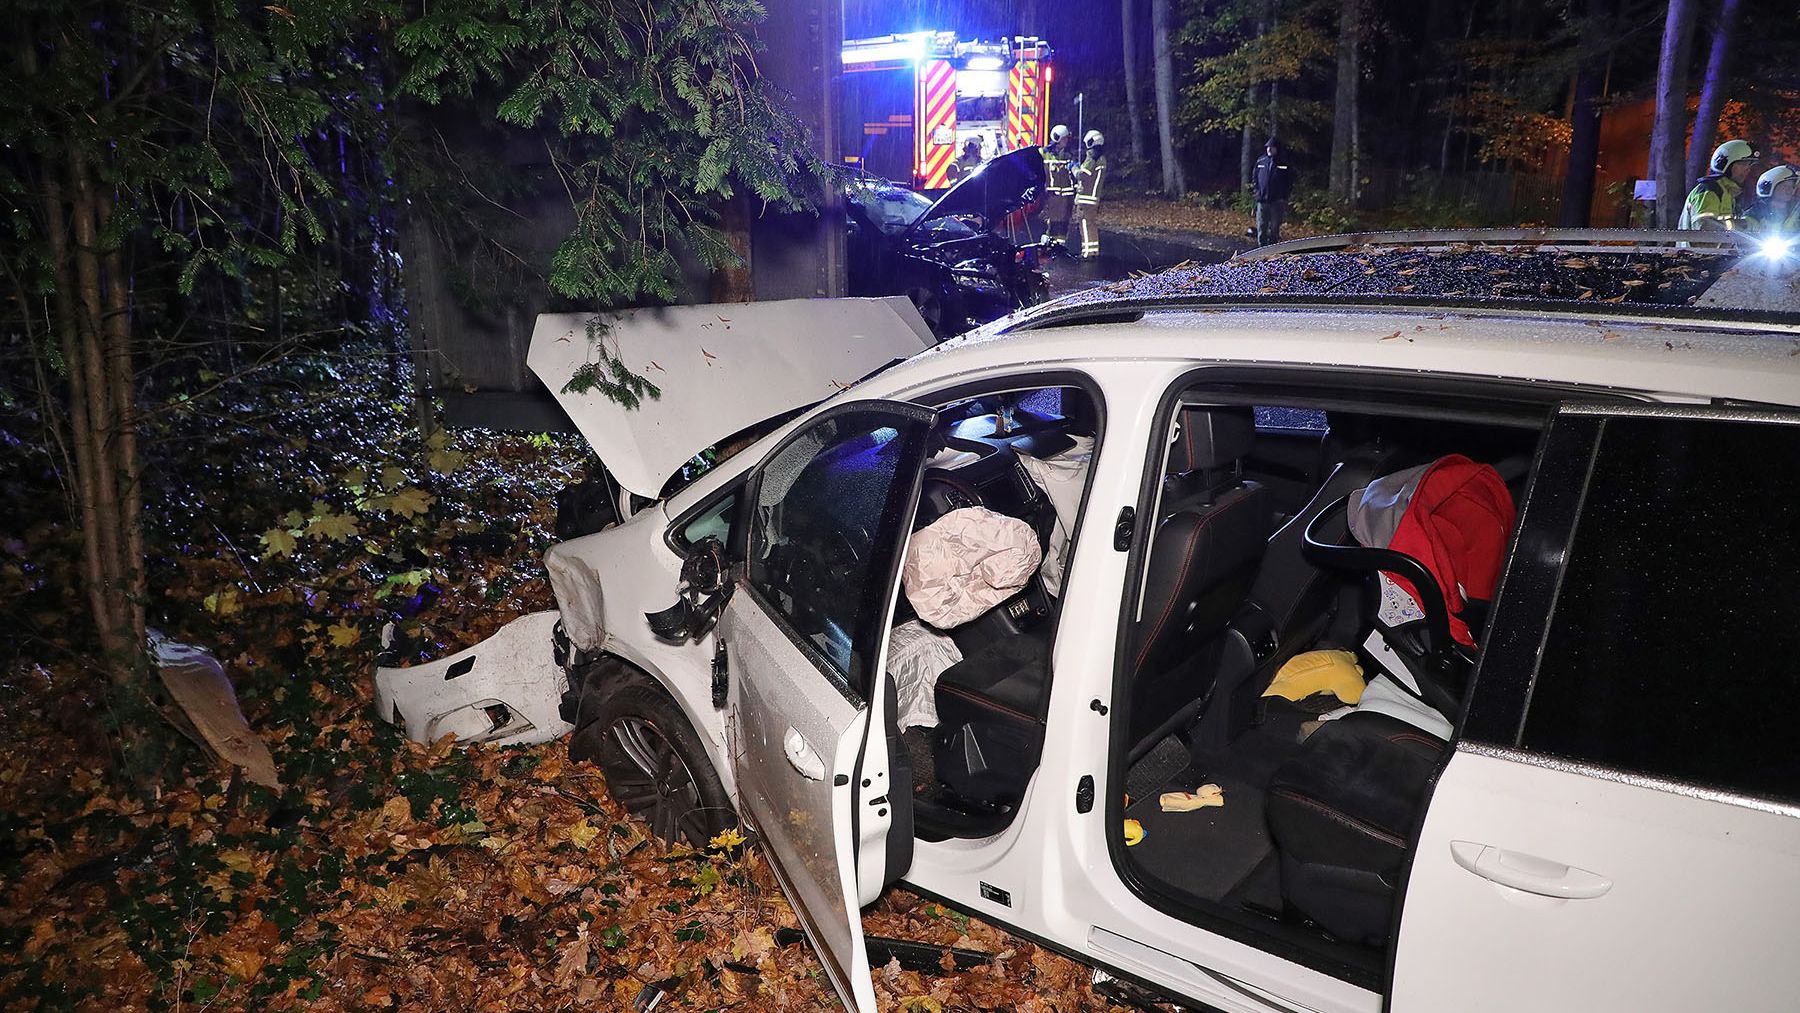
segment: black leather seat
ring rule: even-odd
[[[1133,751],[1153,737],[1165,735],[1173,717],[1209,695],[1215,677],[1206,664],[1209,643],[1219,636],[1243,606],[1265,550],[1274,519],[1272,502],[1263,487],[1241,478],[1240,461],[1255,441],[1254,418],[1249,408],[1184,408],[1171,450],[1171,463],[1164,481],[1162,517],[1150,549],[1142,608],[1130,645],[1132,681],[1128,740]]]
[[[940,724],[934,748],[934,758],[938,779],[967,801],[1006,804],[1018,801],[1037,766],[1042,748],[1053,630],[1042,628],[993,639],[942,673],[934,691]]]
[[[1285,904],[1337,938],[1357,944],[1381,945],[1389,935],[1394,891],[1427,783],[1447,744],[1413,726],[1382,714],[1358,711],[1321,725],[1277,770],[1267,790],[1266,818],[1280,858],[1281,889]]]

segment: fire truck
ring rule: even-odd
[[[843,45],[839,111],[844,163],[919,190],[942,190],[955,181],[955,164],[969,139],[979,140],[984,160],[1021,147],[1045,144],[1053,69],[1049,44],[1035,37],[1013,37],[994,42],[961,40],[952,32],[919,32],[848,41]]]

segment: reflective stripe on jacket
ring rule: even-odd
[[[1043,150],[1047,175],[1047,188],[1050,194],[1072,196],[1076,193],[1073,175],[1073,166],[1071,156],[1053,146],[1045,146]]]
[[[1679,230],[1709,230],[1728,229],[1737,215],[1737,197],[1741,192],[1741,186],[1725,175],[1707,175],[1698,182],[1688,196],[1677,224]]]
[[[1077,205],[1097,205],[1100,201],[1104,174],[1106,166],[1106,156],[1102,154],[1097,156],[1089,156],[1076,171],[1077,191],[1075,201]]]

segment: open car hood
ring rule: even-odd
[[[622,487],[642,497],[656,498],[671,476],[698,453],[733,434],[786,411],[821,401],[896,358],[909,357],[935,341],[913,305],[904,296],[873,299],[813,299],[648,308],[605,314],[543,314],[537,318],[527,360]],[[661,393],[630,409],[597,390],[577,394],[564,389],[579,368],[598,361],[606,378],[609,358],[655,385]]]
[[[983,164],[948,190],[908,228],[908,235],[915,234],[931,221],[957,215],[980,215],[988,226],[1042,197],[1046,191],[1047,173],[1042,152],[1038,147],[1026,147],[999,156]]]

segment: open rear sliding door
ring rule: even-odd
[[[891,718],[882,657],[933,412],[897,402],[855,402],[824,413],[777,448],[752,478],[746,510],[745,568],[720,623],[728,673],[728,716],[740,807],[761,835],[768,856],[834,985],[850,1009],[874,1011],[876,1005],[860,922],[860,908],[905,871],[911,852],[911,778],[893,786],[885,730]]]
[[[1394,1011],[1629,1010],[1640,1013],[1794,1008],[1795,898],[1800,895],[1800,768],[1791,715],[1800,676],[1800,418],[1773,412],[1614,406],[1565,408],[1552,424],[1501,592],[1464,732],[1435,789],[1419,838],[1403,903],[1390,1001]]]

